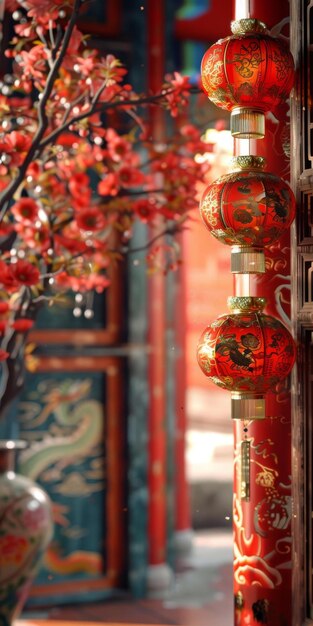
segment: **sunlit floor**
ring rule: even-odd
[[[63,607],[55,607],[42,611],[25,612],[22,617],[27,619],[46,618],[53,620],[85,621],[148,624],[160,624],[194,626],[224,626],[233,622],[232,562],[232,536],[229,530],[206,530],[195,532],[193,551],[189,558],[179,565],[172,588],[160,599],[133,600],[124,597],[118,600]]]

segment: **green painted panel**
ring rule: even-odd
[[[106,451],[103,443],[106,424],[103,406],[105,406],[104,383],[105,372],[74,372],[28,374],[24,391],[19,404],[20,437],[31,443],[30,447],[19,456],[19,471],[29,476],[41,485],[52,499],[55,519],[55,530],[53,540],[36,583],[50,584],[55,582],[96,579],[105,574],[106,566],[105,544],[106,540]]]
[[[108,292],[106,290],[101,294],[91,292],[80,302],[74,301],[82,294],[75,294],[69,291],[65,296],[61,303],[56,302],[51,306],[44,306],[39,312],[36,322],[36,329],[68,329],[72,330],[79,329],[93,330],[105,328],[107,321],[107,317],[106,313]],[[80,311],[82,313],[78,316],[73,315]]]

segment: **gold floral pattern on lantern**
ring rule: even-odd
[[[247,45],[243,44],[238,53],[234,55],[233,59],[226,62],[230,63],[234,63],[236,70],[241,77],[246,78],[251,78],[258,67],[264,60],[261,56],[261,50],[257,40],[251,42]]]
[[[203,73],[204,77],[210,77],[210,85],[212,90],[216,89],[220,85],[222,84],[223,80],[221,76],[221,70],[223,61],[218,49],[214,49],[211,54],[207,57],[205,65],[203,68]]]

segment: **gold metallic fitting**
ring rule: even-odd
[[[232,108],[230,120],[231,135],[238,138],[262,139],[265,135],[265,116],[263,111],[259,109],[248,107],[239,107],[241,106]]]
[[[263,171],[266,165],[266,160],[264,157],[253,155],[247,155],[243,156],[238,156],[232,157],[230,161],[231,171],[250,170],[254,170]]]
[[[264,396],[258,395],[245,394],[244,392],[231,392],[231,415],[232,419],[249,420],[261,420],[265,418],[265,400]]]
[[[266,269],[265,263],[265,259],[264,250],[252,247],[238,246],[233,246],[231,253],[231,272],[235,274],[256,274],[265,273]]]
[[[249,502],[250,500],[251,474],[251,444],[248,439],[244,439],[241,443],[241,465],[240,463],[241,484],[240,497],[242,501]]]
[[[231,312],[236,314],[245,312],[261,312],[264,308],[266,304],[266,299],[262,297],[246,296],[232,296],[227,299],[227,303],[229,308]]]
[[[243,18],[245,19],[236,20],[231,22],[231,30],[234,35],[246,34],[251,33],[263,33],[263,34],[267,31],[267,27],[265,23],[259,20],[251,18]]]

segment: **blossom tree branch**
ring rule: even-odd
[[[8,89],[0,94],[0,361],[3,365],[3,386],[0,390],[0,406],[8,403],[22,383],[25,340],[41,305],[59,298],[71,290],[87,298],[95,291],[100,293],[110,286],[110,265],[142,252],[149,271],[156,260],[156,252],[162,245],[166,252],[164,267],[156,268],[166,272],[180,263],[180,248],[175,236],[185,225],[190,211],[197,206],[198,181],[209,169],[208,162],[196,163],[193,155],[205,153],[208,147],[201,137],[201,133],[188,118],[188,99],[193,92],[198,99],[200,90],[191,87],[188,78],[176,73],[164,78],[164,85],[158,94],[137,94],[125,80],[126,68],[111,53],[104,57],[97,51],[87,47],[83,36],[76,27],[82,0],[48,0],[21,0],[23,18],[14,26],[15,36],[5,55],[13,60]],[[163,106],[171,118],[166,144],[153,144],[146,112],[151,106]],[[164,227],[142,246],[132,247],[132,235],[137,222],[149,225],[164,223]],[[11,384],[15,371],[19,384]]]
[[[24,178],[28,167],[32,161],[40,147],[40,143],[48,126],[48,120],[46,112],[46,107],[48,100],[51,95],[55,81],[67,50],[73,30],[76,25],[82,3],[82,0],[74,0],[73,10],[69,21],[66,28],[63,40],[58,36],[52,56],[56,58],[47,77],[46,85],[39,100],[38,111],[38,118],[39,122],[38,129],[33,139],[32,143],[24,160],[20,167],[16,176],[8,186],[0,195],[0,218],[2,218],[4,213],[8,210],[8,203],[13,197],[16,190],[17,190]]]

